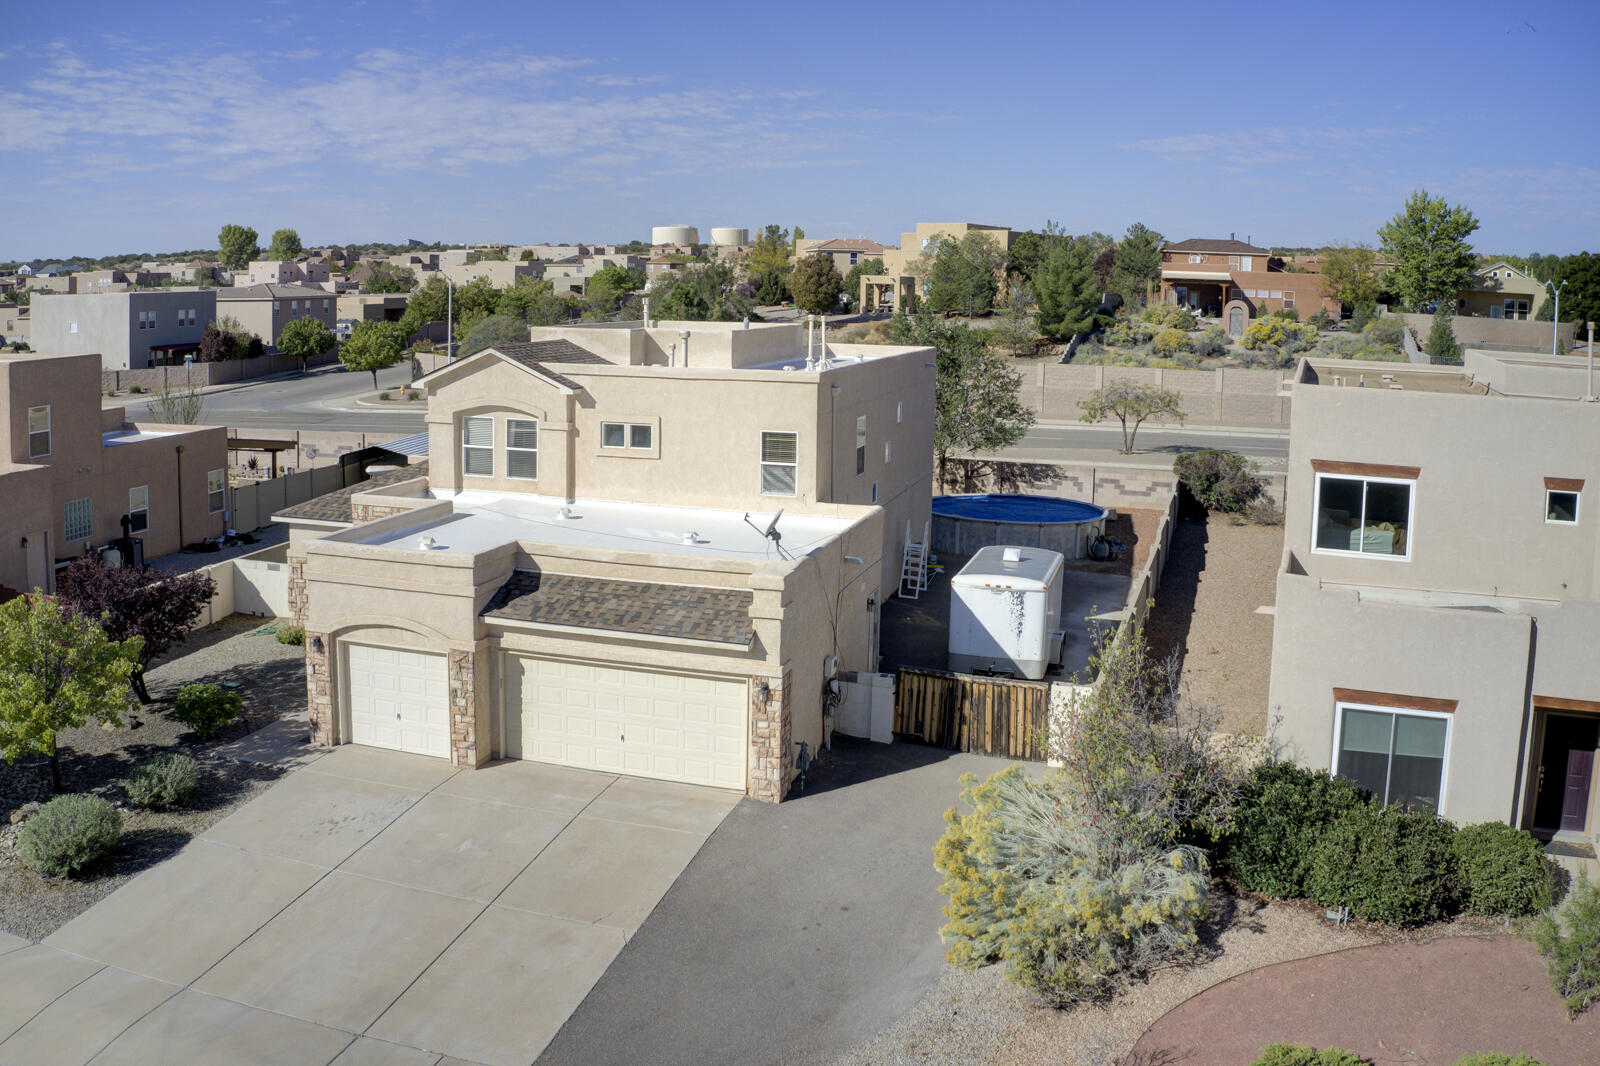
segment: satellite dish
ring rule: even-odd
[[[774,515],[764,531],[763,535],[775,541],[781,539],[781,535],[777,532],[777,524],[783,513],[783,509],[780,508],[778,512]]]

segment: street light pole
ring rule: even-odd
[[[1559,299],[1561,290],[1566,286],[1567,282],[1564,278],[1559,287],[1555,285],[1553,281],[1546,280],[1545,284],[1554,294],[1554,305],[1552,329],[1552,355],[1557,355],[1559,323]]]
[[[1585,401],[1592,401],[1596,399],[1594,388],[1594,338],[1595,324],[1592,320],[1587,323],[1588,341],[1587,363],[1588,383],[1585,397]]]
[[[440,274],[445,278],[447,285],[447,362],[453,361],[453,349],[454,345],[453,334],[453,280],[441,269]]]

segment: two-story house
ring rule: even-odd
[[[1536,318],[1544,301],[1550,296],[1544,283],[1501,260],[1480,269],[1473,277],[1470,285],[1458,293],[1456,314],[1462,316],[1531,320]]]
[[[137,369],[182,363],[187,355],[198,350],[204,327],[216,317],[218,290],[206,288],[164,288],[116,292],[58,295],[31,301],[31,348],[49,354],[99,354],[105,370]]]
[[[150,559],[223,532],[228,507],[226,430],[220,427],[170,426],[128,423],[124,408],[100,408],[100,357],[87,354],[62,356],[0,356],[0,508],[0,598],[38,588],[53,592],[54,565],[104,547],[123,536],[126,517],[130,534],[143,539],[143,554]]]
[[[319,257],[307,257],[302,259],[285,261],[273,260],[252,261],[242,270],[234,274],[234,285],[244,287],[266,284],[277,285],[319,285],[330,280],[330,263]]]
[[[1595,751],[1600,745],[1600,529],[1600,508],[1593,499],[1600,476],[1600,405],[1582,402],[1583,371],[1570,369],[1566,399],[1497,393],[1449,368],[1361,368],[1345,362],[1303,361],[1294,381],[1284,551],[1277,581],[1269,712],[1291,757],[1355,780],[1382,800],[1431,809],[1461,824],[1496,820],[1593,846],[1600,823]]]
[[[905,312],[913,311],[918,300],[926,294],[926,279],[919,274],[928,254],[936,249],[936,242],[943,240],[960,240],[971,232],[987,235],[1002,253],[1009,251],[1015,242],[1015,233],[1009,227],[968,223],[917,223],[914,231],[902,233],[900,247],[879,246],[879,252],[867,258],[882,258],[884,265],[884,274],[861,277],[860,306],[864,311],[889,308]]]
[[[1341,313],[1340,303],[1326,295],[1326,280],[1320,273],[1287,271],[1270,264],[1270,251],[1231,237],[1227,239],[1191,239],[1162,247],[1160,301],[1189,308],[1199,314],[1222,318],[1230,335],[1239,336],[1250,320],[1278,310],[1293,309],[1303,317],[1322,310],[1337,320]]]
[[[820,254],[829,256],[840,275],[845,275],[859,263],[882,257],[895,249],[866,238],[848,238],[814,239],[804,238],[796,242],[795,255],[796,259],[806,255]]]
[[[311,317],[321,320],[332,332],[337,326],[336,296],[328,291],[303,285],[259,284],[215,290],[217,314],[235,317],[246,331],[259,335],[270,350],[276,348],[283,329],[290,322],[302,317]]]
[[[777,802],[793,777],[797,742],[820,745],[839,672],[876,669],[879,607],[898,587],[907,532],[920,541],[930,516],[934,361],[931,349],[844,345],[807,351],[800,325],[656,322],[538,329],[532,342],[489,348],[419,379],[428,399],[428,467],[288,509],[291,605],[305,625],[312,729],[320,744],[353,742],[433,755],[470,768],[493,758],[518,758],[723,787]]]

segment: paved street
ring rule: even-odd
[[[206,393],[203,420],[212,424],[267,429],[342,430],[400,436],[421,431],[425,427],[422,411],[394,412],[355,404],[356,398],[372,393],[372,376],[366,372],[352,373],[337,366],[315,370],[304,376],[283,377],[241,386],[224,386]],[[154,419],[144,398],[135,394],[106,399],[106,403],[124,405],[135,420]],[[381,388],[406,384],[410,379],[409,362],[378,373]]]
[[[1039,461],[1107,461],[1111,458],[1133,462],[1147,461],[1170,467],[1172,456],[1206,447],[1225,449],[1280,465],[1287,459],[1289,444],[1288,429],[1211,426],[1170,427],[1149,423],[1137,430],[1134,455],[1118,456],[1122,442],[1121,427],[1116,423],[1091,425],[1071,422],[1042,422],[1035,425],[1018,445],[999,454],[1006,459]]]

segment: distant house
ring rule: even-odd
[[[1464,316],[1528,320],[1536,318],[1544,301],[1549,298],[1549,292],[1544,283],[1501,260],[1481,270],[1473,277],[1471,285],[1458,293],[1456,314]]]
[[[942,239],[958,240],[971,233],[983,233],[994,239],[1001,252],[1008,252],[1014,243],[1015,233],[1009,227],[966,223],[917,223],[915,231],[902,233],[901,247],[897,248],[873,244],[877,250],[865,258],[883,258],[885,274],[862,277],[859,297],[862,310],[892,308],[898,311],[914,311],[916,302],[926,295],[927,279],[918,273],[923,257]],[[868,249],[857,248],[858,253]]]
[[[186,356],[198,350],[203,328],[215,318],[218,293],[232,290],[189,288],[159,288],[93,293],[67,294],[35,299],[31,305],[31,347],[49,354],[99,354],[104,370],[138,369],[183,362]]]
[[[1273,266],[1269,250],[1232,238],[1226,239],[1191,239],[1162,247],[1160,302],[1186,307],[1199,314],[1225,319],[1228,333],[1238,336],[1251,319],[1281,310],[1293,310],[1305,317],[1322,310],[1336,319],[1341,313],[1340,302],[1326,295],[1327,281],[1320,273],[1289,272]]]
[[[832,258],[835,267],[842,275],[861,262],[881,257],[894,249],[867,238],[835,238],[831,239],[802,239],[796,243],[795,255],[797,259],[805,255],[824,254]]]
[[[214,290],[218,315],[231,315],[248,331],[260,336],[267,348],[276,348],[284,326],[298,318],[313,317],[323,321],[330,331],[335,330],[337,318],[334,295],[325,290],[302,285],[259,284],[252,286],[227,288]]]

